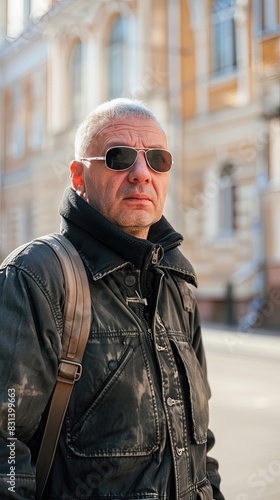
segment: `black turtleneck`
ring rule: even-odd
[[[158,251],[159,263],[165,252],[179,245],[183,237],[175,231],[164,217],[150,228],[148,239],[141,239],[128,234],[111,222],[79,196],[70,187],[66,191],[60,207],[61,221],[61,232],[73,242],[84,257],[93,273],[98,269],[102,274],[130,261],[136,268],[141,270],[141,280],[140,285],[143,298],[147,299],[148,305],[144,311],[148,322],[154,306],[153,302],[154,280],[156,279],[155,266],[152,262],[154,251]]]
[[[135,237],[125,232],[120,228],[111,222],[79,196],[76,193],[73,189],[67,188],[60,206],[61,224],[61,232],[67,236],[67,233],[75,231],[78,244],[84,254],[89,256],[90,252],[89,244],[92,236],[121,257],[126,261],[132,262],[138,269],[142,269],[146,264],[148,257],[156,246],[160,245],[164,252],[179,245],[183,239],[181,235],[175,231],[163,216],[158,222],[151,226],[147,240]],[[88,234],[89,238],[85,238],[85,232]]]

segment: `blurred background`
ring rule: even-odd
[[[77,125],[94,106],[113,97],[130,96],[144,100],[156,114],[166,130],[174,161],[165,213],[167,217],[184,236],[183,251],[195,267],[200,282],[196,293],[205,330],[205,342],[209,355],[209,369],[213,384],[213,422],[220,437],[219,450],[228,500],[280,499],[280,446],[279,430],[279,395],[280,247],[280,0],[0,0],[0,107],[1,113],[0,152],[0,261],[17,246],[37,236],[59,230],[58,206],[64,190],[69,184],[68,168],[73,155],[73,141]],[[231,429],[237,431],[233,443]],[[260,448],[260,435],[265,444]],[[242,439],[237,438],[241,428]]]
[[[127,95],[145,100],[163,123],[175,161],[165,214],[185,237],[184,250],[194,265],[199,278],[198,296],[202,316],[206,321],[276,328],[280,321],[280,241],[279,221],[280,199],[280,0],[274,0],[74,0],[1,0],[0,21],[0,100],[1,112],[0,205],[1,219],[0,260],[15,247],[39,234],[55,230],[59,223],[57,209],[64,187],[68,185],[68,166],[73,156],[73,137],[78,123],[96,104],[113,97]]]

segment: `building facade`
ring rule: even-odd
[[[245,328],[254,323],[261,327],[267,325],[279,328],[280,316],[279,233],[276,223],[279,203],[280,145],[279,123],[280,99],[280,2],[265,0],[202,1],[184,3],[188,29],[182,25],[181,32],[185,38],[182,42],[182,54],[187,53],[182,65],[182,96],[184,151],[183,157],[182,202],[185,224],[186,246],[188,254],[195,265],[201,285],[198,294],[203,318],[213,321],[240,322],[240,326]]]
[[[145,100],[157,115],[166,129],[174,159],[174,168],[171,174],[169,195],[166,205],[166,215],[185,236],[183,250],[195,267],[199,280],[198,299],[204,321],[237,322],[245,329],[252,325],[278,327],[280,318],[280,238],[278,228],[280,197],[280,127],[279,123],[280,87],[280,0],[2,0],[0,12],[0,106],[3,125],[0,134],[0,260],[15,247],[38,235],[59,230],[58,206],[64,189],[69,184],[68,166],[73,156],[73,140],[76,127],[85,114],[100,102],[112,97],[127,95]]]

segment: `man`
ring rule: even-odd
[[[183,240],[162,215],[172,160],[163,130],[152,113],[137,100],[117,99],[99,106],[78,128],[75,144],[75,159],[70,165],[72,188],[66,191],[60,208],[62,233],[77,247],[87,269],[92,299],[92,326],[83,361],[83,375],[75,386],[66,416],[44,498],[53,499],[128,499],[164,500],[224,499],[218,488],[220,481],[216,461],[205,455],[214,445],[213,435],[208,429],[208,399],[210,395],[197,306],[187,283],[196,284],[196,278],[192,267],[177,248]],[[34,465],[47,412],[48,404],[55,382],[60,354],[65,292],[62,273],[56,257],[47,246],[39,242],[34,242],[14,253],[1,269],[1,420],[1,475],[0,498],[35,499]],[[7,475],[10,471],[7,429],[7,399],[10,389],[16,400],[15,483],[14,492],[7,488]]]

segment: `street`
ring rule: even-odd
[[[214,431],[216,438],[216,444],[212,454],[219,460],[222,479],[222,490],[227,500],[253,500],[257,499],[272,500],[280,500],[280,399],[279,395],[280,383],[280,336],[267,335],[240,331],[227,331],[210,327],[204,327],[203,332],[204,343],[207,355],[209,379],[212,391],[212,398],[210,404],[210,428]]]

